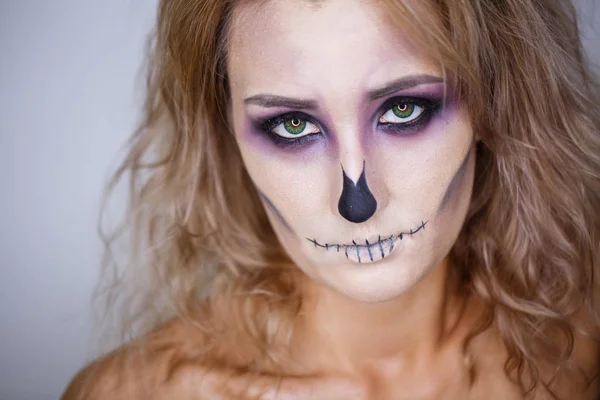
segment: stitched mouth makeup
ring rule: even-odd
[[[410,238],[415,234],[424,229],[427,222],[423,222],[415,229],[411,229],[407,232],[403,232],[386,237],[379,236],[377,240],[373,242],[365,240],[364,244],[355,242],[353,239],[352,244],[340,244],[320,243],[315,239],[305,238],[310,242],[314,244],[315,248],[319,248],[329,252],[332,251],[342,254],[349,260],[362,264],[372,263],[383,259],[389,256],[395,249],[399,247],[397,242]]]

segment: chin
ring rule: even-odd
[[[441,264],[445,256],[444,252],[440,253],[426,252],[419,246],[412,249],[399,249],[388,257],[373,262],[361,263],[344,257],[342,262],[331,263],[330,260],[310,260],[313,262],[299,264],[301,269],[315,282],[349,298],[362,302],[371,303],[384,302],[393,300],[409,292]],[[428,253],[430,256],[423,256]]]
[[[433,264],[429,265],[401,265],[398,263],[389,262],[396,265],[382,266],[380,270],[365,271],[361,274],[349,274],[347,279],[340,282],[330,282],[330,286],[332,286],[339,292],[358,301],[365,302],[384,302],[393,300],[409,292],[434,269],[437,265]]]
[[[365,243],[352,243],[352,245],[331,245],[325,246],[320,242],[291,235],[280,235],[281,242],[292,259],[318,290],[325,289],[357,301],[368,303],[376,303],[390,301],[419,289],[427,279],[437,272],[444,272],[445,261],[460,232],[466,208],[460,213],[453,213],[450,218],[431,219],[431,223],[423,222],[421,229],[418,225],[400,238],[398,234],[392,238],[388,236]]]

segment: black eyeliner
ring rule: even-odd
[[[388,99],[382,104],[376,114],[377,117],[375,121],[378,128],[393,134],[411,134],[419,131],[428,124],[435,114],[442,108],[440,100],[428,99],[422,97],[402,96],[397,96]],[[263,120],[257,120],[253,121],[254,128],[264,135],[277,146],[283,149],[289,149],[299,147],[311,143],[320,138],[324,133],[320,124],[304,112],[293,111],[285,113]],[[320,128],[319,132],[306,135],[296,138],[285,138],[273,132],[274,128],[285,122],[296,118],[313,124]],[[404,103],[417,106],[423,109],[422,114],[418,117],[410,122],[402,123],[395,122],[381,123],[379,121],[383,115],[389,111],[395,106]]]
[[[398,96],[389,99],[384,102],[378,111],[377,124],[378,127],[386,131],[401,133],[414,133],[429,123],[433,116],[441,109],[441,101],[419,97],[402,96]],[[406,123],[389,122],[387,123],[380,123],[379,120],[383,115],[389,111],[395,106],[402,103],[415,105],[423,109],[422,115],[411,121]]]
[[[265,133],[272,142],[277,146],[285,150],[304,146],[319,139],[320,133],[316,133],[303,136],[295,139],[285,138],[278,135],[270,131]]]
[[[322,131],[306,135],[293,139],[283,137],[273,132],[273,129],[282,123],[296,118],[313,124],[318,127],[320,126],[313,118],[302,112],[293,111],[275,116],[262,121],[255,121],[254,126],[260,132],[265,135],[279,147],[287,149],[300,146],[317,140],[323,133]]]
[[[267,131],[271,130],[280,124],[286,121],[296,118],[311,122],[311,118],[307,115],[301,112],[287,112],[289,113],[280,114],[262,121],[257,121],[256,128],[262,131]]]

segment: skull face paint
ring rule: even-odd
[[[351,244],[321,244],[315,239],[307,239],[317,247],[328,250],[335,250],[339,253],[341,248],[347,259],[355,261],[359,263],[365,263],[379,261],[390,255],[396,247],[395,244],[397,241],[413,235],[425,228],[426,222],[422,222],[420,226],[407,232],[401,232],[396,235],[392,234],[391,236],[382,238],[380,235],[375,243],[370,243],[366,238],[364,244],[360,244],[353,240]]]
[[[231,27],[228,70],[231,93],[230,120],[248,173],[261,194],[269,218],[282,245],[299,268],[314,281],[360,301],[381,301],[401,295],[439,265],[448,254],[463,226],[471,197],[474,169],[474,137],[468,115],[436,63],[426,58],[407,35],[386,25],[371,3],[358,0],[329,0],[315,8],[305,1],[279,0],[266,2],[258,7],[243,4],[234,14]]]

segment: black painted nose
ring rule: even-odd
[[[363,163],[363,170],[356,184],[346,175],[342,166],[343,178],[343,190],[338,203],[338,210],[341,215],[350,222],[357,223],[365,222],[374,215],[377,208],[377,202],[370,190],[367,184],[365,173],[365,166]]]

